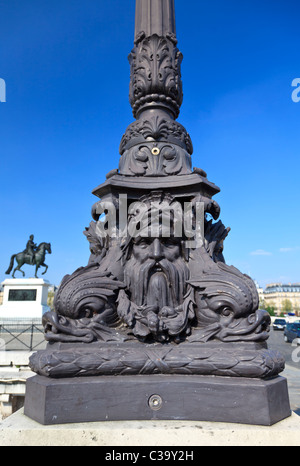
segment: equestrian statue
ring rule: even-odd
[[[17,254],[12,255],[9,267],[5,274],[9,275],[13,268],[15,258],[18,265],[13,269],[12,277],[15,278],[15,273],[18,269],[25,277],[24,271],[20,268],[25,264],[35,266],[35,276],[37,279],[37,272],[40,266],[46,267],[42,275],[46,273],[48,269],[48,265],[44,263],[46,252],[50,254],[52,253],[50,243],[43,242],[38,245],[34,243],[34,235],[30,235],[30,237],[26,245],[25,250]]]

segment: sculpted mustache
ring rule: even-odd
[[[143,264],[139,263],[134,259],[128,262],[125,271],[125,282],[127,287],[131,289],[132,297],[133,301],[138,305],[142,305],[146,295],[149,286],[149,282],[153,273],[155,271],[155,267],[159,267],[166,277],[167,281],[169,284],[169,291],[172,295],[176,303],[179,297],[184,291],[186,282],[189,277],[189,270],[185,263],[181,259],[173,263],[164,258],[156,261],[149,258]]]
[[[157,261],[150,259],[145,264],[145,268],[141,267],[141,272],[145,271],[151,272],[153,268],[154,269],[158,267],[162,269],[162,271],[166,274],[169,279],[170,277],[170,270],[172,270],[172,268],[175,268],[174,264],[170,263],[168,260],[164,259],[158,260]]]
[[[126,271],[126,285],[131,287],[134,298],[136,302],[142,304],[142,300],[144,296],[148,289],[150,279],[152,270],[159,266],[163,272],[166,276],[169,281],[171,277],[170,267],[167,260],[163,259],[156,261],[152,259],[147,259],[143,264],[139,264],[135,261],[130,264],[128,262],[128,267]]]
[[[171,263],[171,262],[164,258],[156,261],[152,259],[149,259],[142,264],[139,269],[139,273],[144,279],[144,285],[146,290],[147,288],[150,272],[157,267],[160,267],[162,271],[173,284],[178,278],[178,274],[183,276],[187,281],[189,273],[187,267],[179,261],[175,263]],[[179,284],[175,283],[175,288]]]
[[[166,276],[168,280],[172,279],[171,268],[169,263],[166,259],[162,259],[157,261],[150,259],[143,263],[139,271],[140,274],[143,279],[144,284],[143,282],[144,291],[148,289],[149,282],[152,270],[156,268],[156,267],[160,267],[162,271]]]
[[[152,271],[157,267],[159,267],[166,277],[169,284],[170,289],[173,295],[173,299],[176,299],[176,294],[175,290],[179,290],[182,286],[180,283],[180,278],[185,275],[183,270],[179,263],[173,264],[165,258],[157,261],[153,260],[146,261],[149,262],[145,268],[146,273],[144,277],[143,275],[144,281],[144,289],[147,290]]]

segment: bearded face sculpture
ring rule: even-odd
[[[182,297],[185,292],[186,282],[189,277],[189,273],[187,265],[182,257],[180,240],[175,238],[144,238],[140,237],[132,241],[131,252],[131,257],[126,263],[124,271],[124,279],[126,286],[130,292],[133,301],[139,306],[147,305],[158,311],[166,306],[174,308],[182,303]]]
[[[220,221],[214,224],[204,218],[204,236],[196,248],[192,248],[183,228],[186,218],[180,203],[167,193],[153,192],[129,208],[127,237],[121,237],[111,246],[107,240],[97,241],[95,228],[89,230],[93,247],[92,256],[100,258],[99,262],[94,261],[64,279],[55,299],[57,315],[47,314],[44,318],[47,339],[57,341],[99,340],[109,338],[117,341],[123,336],[151,343],[172,341],[178,343],[184,340],[204,342],[214,339],[224,341],[265,341],[268,337],[270,316],[264,311],[258,311],[258,295],[253,281],[234,268],[226,265],[222,253],[224,240],[229,232]],[[210,212],[210,200],[203,198],[204,212]],[[99,250],[93,251],[96,243]],[[114,334],[112,329],[119,329]],[[195,225],[194,217],[191,223]]]
[[[118,238],[98,238],[96,225],[91,224],[87,236],[92,246],[90,263],[64,279],[57,293],[55,301],[55,311],[44,315],[45,336],[49,342],[88,343],[87,347],[66,347],[63,351],[50,347],[49,351],[38,353],[31,357],[31,366],[34,371],[44,375],[58,377],[67,375],[155,374],[160,373],[216,375],[227,376],[268,377],[283,371],[283,359],[277,355],[266,351],[265,342],[268,336],[270,318],[266,312],[258,310],[258,297],[255,285],[251,279],[233,267],[226,265],[223,254],[223,243],[230,230],[219,221],[214,223],[206,218],[206,214],[211,212],[212,204],[208,198],[198,198],[204,205],[203,241],[191,241],[191,229],[183,229],[186,217],[178,202],[171,195],[157,191],[141,198],[134,209],[129,206],[128,212],[127,235],[120,234]],[[243,347],[230,347],[237,342],[260,343],[260,350],[252,346],[244,353]],[[194,216],[191,223],[195,227]]]
[[[119,298],[118,314],[123,321],[132,328],[135,335],[142,338],[150,336],[159,341],[165,341],[173,337],[178,340],[181,334],[189,331],[188,322],[195,316],[192,310],[187,307],[185,301],[188,285],[189,271],[188,266],[183,256],[180,238],[144,238],[140,236],[131,241],[129,247],[129,257],[126,262],[124,270],[124,279],[127,291],[121,290]]]

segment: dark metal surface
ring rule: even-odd
[[[213,342],[203,343],[160,344],[156,343],[151,345],[138,342],[128,336],[128,340],[124,342],[124,335],[118,335],[116,331],[109,342],[109,334],[105,343],[51,343],[46,350],[37,352],[31,357],[30,364],[33,371],[45,376],[55,378],[85,376],[135,375],[150,374],[213,375],[218,376],[258,378],[269,378],[284,370],[284,360],[278,352],[268,350],[265,344],[253,343],[246,344]]]
[[[43,318],[46,339],[50,342],[90,343],[95,342],[123,342],[134,339],[142,343],[179,344],[183,343],[232,342],[257,342],[263,345],[269,335],[270,318],[267,312],[258,309],[259,300],[255,284],[250,278],[224,262],[223,244],[230,230],[219,220],[220,208],[213,197],[220,189],[207,180],[207,174],[201,169],[192,170],[191,157],[193,150],[191,139],[184,127],[175,121],[182,102],[182,86],[180,68],[182,56],[177,48],[173,0],[153,1],[137,0],[135,46],[129,57],[131,67],[130,90],[130,102],[137,120],[128,127],[121,141],[119,170],[110,173],[106,182],[93,191],[101,200],[94,205],[92,212],[94,220],[84,232],[90,243],[91,255],[89,264],[64,278],[55,297],[55,311],[45,314]],[[115,208],[115,223],[112,230],[108,228],[99,235],[100,214],[111,215]],[[124,233],[120,218],[121,207],[120,194],[126,195],[127,206]],[[189,234],[185,231],[186,214],[184,210],[186,202],[190,204],[192,229]],[[153,235],[153,205],[157,208],[158,227],[157,234]],[[37,373],[44,373],[38,362],[43,359],[36,357],[32,365]],[[203,228],[196,242],[190,243],[190,235],[198,233],[202,220]],[[180,374],[187,362],[183,359],[177,361],[177,369]],[[272,366],[272,371],[279,373],[284,369],[281,362]],[[202,219],[197,218],[197,204],[203,205]],[[247,377],[254,371],[250,368],[243,375]],[[73,373],[66,363],[65,368],[68,374]],[[134,208],[136,200],[143,207]],[[136,225],[143,225],[132,235]],[[166,211],[169,232],[166,228]],[[49,348],[47,358],[52,353]]]
[[[174,0],[137,0],[136,3],[135,28],[135,37],[137,37],[140,32],[143,32],[148,36],[155,34],[162,36],[166,35],[168,33],[176,34],[175,11]]]
[[[287,394],[286,380],[279,376],[266,381],[243,378],[238,380],[225,377],[185,376],[154,376],[125,376],[120,382],[119,377],[99,377],[64,379],[56,380],[38,376],[28,379],[24,410],[24,414],[44,425],[69,423],[126,420],[190,420],[252,424],[269,426],[291,415]]]
[[[129,57],[131,71],[129,99],[136,121],[129,125],[121,139],[119,168],[108,173],[106,182],[93,191],[100,199],[92,208],[93,220],[84,233],[89,241],[91,254],[89,264],[64,277],[54,300],[55,311],[44,315],[43,322],[48,348],[31,356],[30,365],[39,376],[28,381],[25,413],[42,423],[55,423],[125,419],[190,419],[270,425],[288,416],[290,412],[285,379],[276,376],[284,370],[284,359],[278,354],[268,349],[266,342],[269,336],[270,316],[266,311],[260,310],[257,289],[252,279],[232,266],[227,265],[223,254],[224,242],[230,231],[220,220],[220,207],[213,198],[220,190],[208,180],[205,171],[192,165],[193,144],[187,131],[177,120],[183,98],[181,71],[182,54],[176,46],[174,0],[137,0],[135,42]],[[190,208],[191,230],[186,229],[186,203]],[[125,195],[127,204],[125,216],[122,201],[120,195]],[[203,210],[201,218],[197,217],[199,204]],[[153,235],[153,218],[158,221]],[[115,218],[112,228],[108,221]]]

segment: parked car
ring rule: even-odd
[[[286,320],[284,319],[275,319],[273,323],[273,329],[276,330],[284,330],[286,325]]]
[[[296,322],[292,323],[288,323],[285,328],[284,333],[284,340],[287,342],[294,342],[292,341],[296,340],[297,344],[300,344],[300,322]]]

